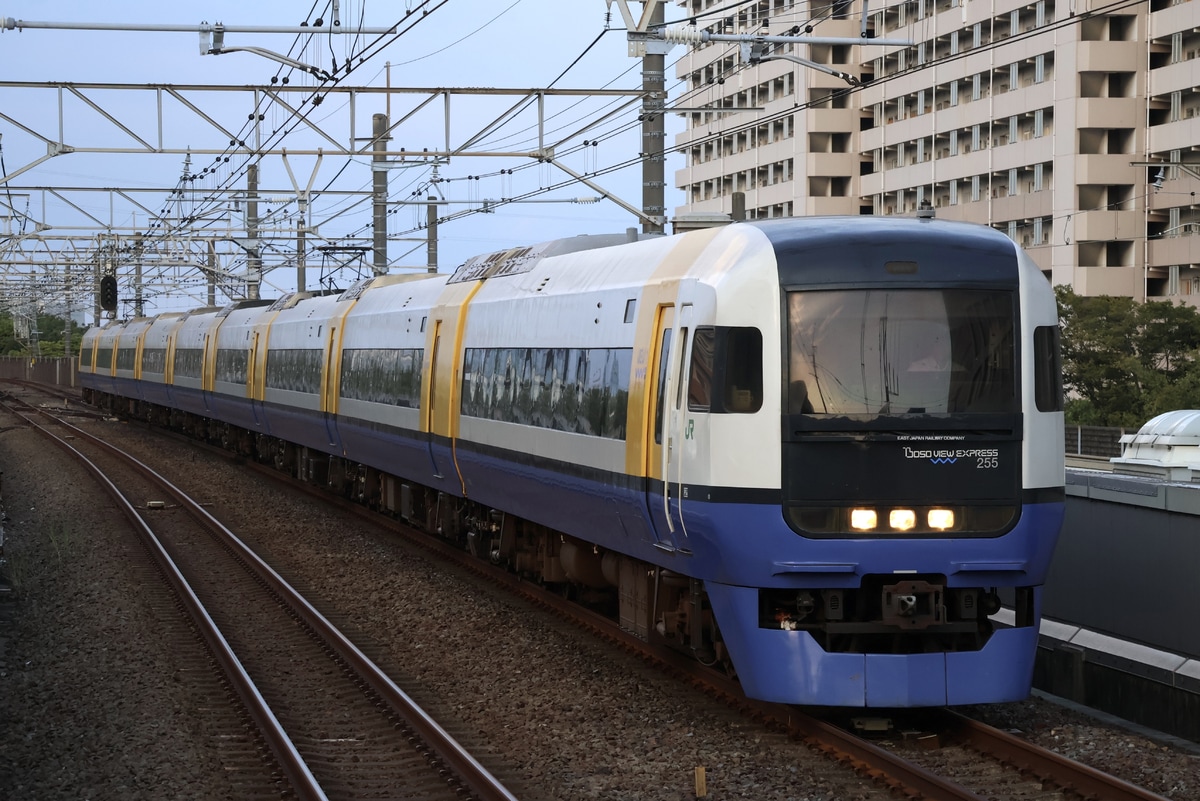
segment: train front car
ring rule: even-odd
[[[770,242],[779,268],[782,522],[736,533],[736,548],[722,548],[727,574],[742,577],[729,583],[705,582],[723,636],[747,695],[782,702],[842,706],[911,707],[1009,701],[1027,697],[1032,680],[1042,588],[1064,509],[1062,403],[1057,310],[1050,285],[1012,240],[988,228],[932,220],[824,219],[754,223]],[[756,587],[743,580],[757,572]]]

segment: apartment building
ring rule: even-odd
[[[681,4],[695,25],[716,33],[860,37],[865,9],[867,37],[906,40],[907,46],[816,44],[778,46],[756,64],[744,62],[738,45],[715,42],[693,47],[675,64],[688,126],[675,140],[687,163],[674,177],[686,200],[676,214],[731,213],[734,192],[744,193],[748,218],[840,214],[910,215],[927,202],[941,218],[991,224],[1025,247],[1054,284],[1069,284],[1080,294],[1180,300],[1200,307],[1200,0],[894,0],[873,2],[684,0]],[[790,55],[854,77],[856,86],[831,73],[787,59]]]

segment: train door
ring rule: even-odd
[[[438,387],[439,364],[438,360],[442,334],[442,320],[438,319],[433,321],[432,345],[429,362],[429,377],[426,396],[422,405],[422,429],[426,432],[427,444],[433,474],[435,478],[443,478],[443,473],[439,466],[434,447],[434,420],[436,405],[439,400],[439,391],[446,389]]]
[[[201,354],[200,377],[200,387],[203,409],[206,415],[211,416],[213,408],[213,395],[215,379],[216,325],[214,325],[211,330],[203,335]]]
[[[260,343],[263,339],[260,330],[253,330],[247,357],[247,383],[246,396],[250,403],[255,425],[261,430],[265,430],[265,419],[262,398],[260,369],[260,361],[265,365],[265,358],[260,358]]]
[[[677,503],[672,503],[669,486],[673,447],[671,436],[674,376],[678,362],[675,330],[675,306],[668,304],[658,306],[655,318],[654,336],[648,374],[648,407],[647,424],[644,428],[645,446],[646,504],[655,531],[656,547],[673,551],[677,549],[678,538],[682,536]]]
[[[684,438],[688,436],[687,423],[688,417],[686,403],[686,369],[692,328],[694,307],[691,303],[682,303],[679,308],[677,331],[671,348],[668,393],[665,397],[664,450],[663,469],[666,506],[666,520],[673,529],[673,539],[678,549],[689,550],[683,512],[684,501],[683,488],[685,469],[684,461],[687,450],[684,446]]]
[[[328,444],[335,447],[339,445],[336,416],[338,406],[337,399],[340,383],[339,372],[340,368],[338,326],[331,323],[327,339],[324,344],[325,352],[324,379],[320,394],[320,406],[324,420]]]

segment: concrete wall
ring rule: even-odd
[[[34,360],[26,357],[0,357],[0,379],[18,379],[36,381],[41,383],[72,387],[77,386],[76,374],[77,362],[75,358],[65,357]]]
[[[1200,528],[1200,486],[1167,483],[1162,480],[1088,471],[1068,471],[1066,520],[1048,575],[1044,596],[1044,616],[1161,649],[1200,658]]]

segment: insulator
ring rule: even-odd
[[[663,28],[663,37],[665,41],[672,42],[690,44],[698,44],[708,41],[709,36],[709,32],[695,26],[687,25],[674,25]]]

